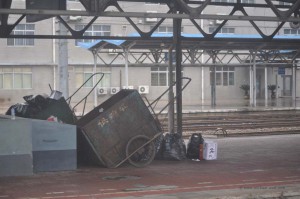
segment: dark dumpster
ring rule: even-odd
[[[157,120],[152,115],[140,95],[136,90],[128,90],[126,89],[119,92],[91,111],[76,122],[76,124],[81,130],[81,132],[87,140],[95,153],[99,161],[105,166],[111,168],[117,167],[127,160],[135,166],[144,166],[150,163],[153,159],[155,155],[155,146],[153,142],[161,133],[161,127]]]

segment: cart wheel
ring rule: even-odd
[[[155,146],[153,142],[150,142],[149,141],[151,140],[146,136],[144,135],[137,135],[129,140],[126,147],[126,155],[127,157],[131,155],[132,156],[128,158],[129,163],[136,167],[143,167],[151,163],[153,160],[155,156]],[[143,147],[142,147],[146,142],[149,142],[149,143],[148,144]]]

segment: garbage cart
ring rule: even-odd
[[[76,122],[76,125],[81,129],[82,133],[89,143],[96,155],[99,161],[105,166],[109,168],[116,168],[124,162],[128,160],[133,166],[141,167],[151,163],[155,156],[156,150],[155,145],[153,141],[163,132],[158,121],[149,110],[138,91],[134,90],[124,89],[111,97],[103,103],[92,110]]]

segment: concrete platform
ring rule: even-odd
[[[210,161],[194,161],[190,160],[178,161],[156,161],[144,168],[136,168],[130,165],[126,164],[116,169],[111,169],[95,167],[82,167],[74,171],[39,173],[32,176],[20,177],[0,177],[0,198],[21,198],[25,199],[42,198],[76,198],[81,199],[94,198],[109,198],[132,199],[136,198],[151,199],[164,199],[235,198],[300,198],[300,135],[281,135],[279,136],[267,136],[232,138],[222,138],[214,139],[218,144],[218,159]]]

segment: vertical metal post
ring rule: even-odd
[[[54,39],[52,39],[52,54],[53,70],[53,88],[55,91],[57,86],[56,83],[56,40]],[[55,23],[56,19],[57,18],[53,17],[52,22],[52,33],[54,36],[56,32],[56,28]]]
[[[93,50],[92,53],[93,53],[94,61],[93,74],[95,74],[97,71],[97,50]],[[97,94],[97,88],[95,88],[94,91],[94,108],[97,107],[98,104],[97,99],[98,99]],[[92,80],[93,80],[93,88],[95,85],[97,80],[96,79],[96,75],[94,75]]]
[[[268,102],[268,77],[267,70],[268,72],[266,65],[265,67],[265,71],[264,69],[265,73],[264,71],[265,75],[265,106],[267,106]]]
[[[201,57],[201,97],[202,107],[204,104],[204,98],[205,100],[204,91],[204,65],[203,67],[204,59],[204,52],[203,50]]]
[[[169,133],[174,133],[174,99],[173,84],[174,80],[173,75],[173,62],[172,51],[172,47],[170,47],[168,53],[169,61],[168,59],[169,76],[168,80],[169,86],[169,92],[168,94],[169,102],[173,102],[168,106],[168,129]]]
[[[68,76],[68,43],[67,39],[59,39],[58,44],[59,42],[59,55],[58,64],[59,82],[59,89],[62,93],[65,98],[67,99],[69,96]],[[59,26],[60,35],[67,35],[67,29],[60,21]]]
[[[296,106],[296,64],[294,60],[292,67],[292,104],[295,109]]]
[[[212,72],[211,78],[212,76],[211,87],[211,106],[214,107],[216,106],[216,64],[215,66],[216,62],[216,52],[212,51],[212,55],[211,53],[213,64],[212,69],[214,69],[210,72]]]
[[[251,58],[250,70],[249,68],[250,78],[249,76],[250,80],[250,105],[252,108],[253,104],[253,64],[252,66],[253,62],[253,53],[251,50],[250,54]]]
[[[256,51],[253,57],[253,106],[256,107],[256,100],[257,92],[256,83],[257,85],[256,80]]]
[[[127,90],[129,85],[128,80],[129,82],[128,77],[128,48],[126,47],[124,48],[125,58],[125,86]]]
[[[181,135],[182,137],[182,82],[181,80],[182,76],[181,72],[182,70],[181,61],[182,63],[182,58],[181,39],[181,24],[182,20],[180,19],[173,19],[173,38],[175,47],[176,59],[176,84],[177,104],[177,133]]]

